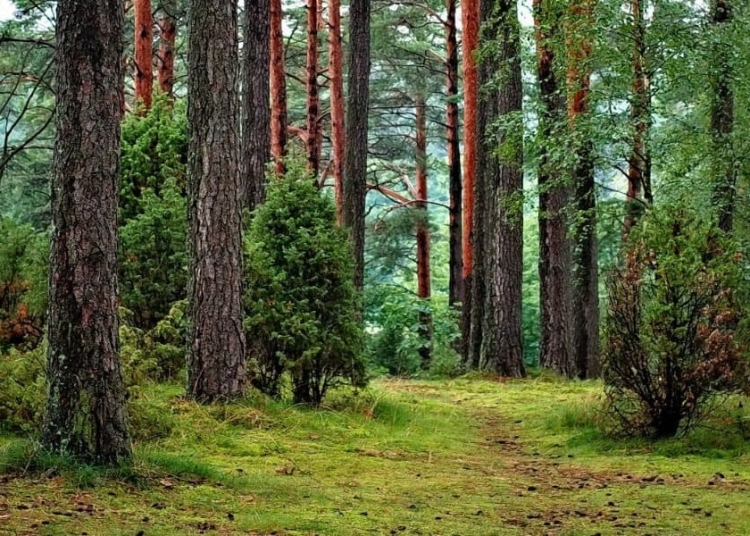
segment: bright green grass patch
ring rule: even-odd
[[[448,535],[563,534],[750,534],[750,505],[746,499],[750,480],[747,453],[741,441],[744,414],[732,400],[710,425],[723,431],[699,430],[687,438],[654,444],[608,438],[601,431],[601,385],[595,382],[567,382],[544,374],[526,381],[499,382],[479,377],[442,381],[381,381],[363,393],[337,392],[320,411],[255,397],[235,404],[201,406],[184,399],[179,386],[149,386],[140,394],[138,424],[155,428],[139,433],[133,464],[112,470],[86,466],[40,454],[27,439],[0,438],[0,497],[0,534],[56,535],[81,534],[111,535],[254,534],[348,536],[378,534]]]

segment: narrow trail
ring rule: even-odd
[[[549,445],[538,440],[540,431],[512,414],[514,406],[489,396],[478,396],[474,393],[441,393],[431,385],[411,385],[403,389],[428,398],[438,397],[472,415],[476,421],[475,443],[481,451],[476,462],[492,460],[492,467],[483,472],[489,477],[501,477],[507,482],[511,493],[503,499],[502,524],[498,534],[603,536],[608,535],[671,535],[746,534],[743,529],[736,529],[737,513],[735,505],[750,489],[748,475],[728,471],[726,461],[716,460],[717,472],[710,477],[693,472],[690,461],[686,459],[679,471],[674,471],[675,459],[667,467],[659,467],[659,459],[645,468],[642,463],[631,463],[627,456],[605,453],[595,456],[577,456],[562,444]]]

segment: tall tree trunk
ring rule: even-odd
[[[161,92],[170,97],[173,97],[175,75],[174,77],[175,50],[177,29],[176,15],[174,11],[176,6],[170,1],[164,0],[162,3],[162,12],[158,21],[159,31],[158,76],[158,84]]]
[[[463,354],[467,367],[476,368],[478,363],[472,361],[472,356],[478,356],[478,348],[470,348],[472,320],[475,316],[481,318],[481,312],[471,300],[477,291],[473,287],[471,277],[474,262],[473,247],[475,241],[473,230],[475,203],[475,190],[477,135],[477,103],[478,95],[476,55],[479,41],[479,0],[461,0],[462,16],[462,37],[463,55],[462,60],[464,91],[464,136],[462,202],[462,254],[463,268],[462,336]]]
[[[337,219],[340,225],[342,221],[343,199],[343,168],[345,145],[345,110],[343,76],[343,57],[341,27],[340,0],[329,0],[328,4],[329,14],[329,65],[331,120],[332,154],[332,171],[337,212]]]
[[[540,195],[539,206],[540,253],[539,267],[540,281],[540,365],[570,377],[577,376],[577,367],[573,350],[572,315],[573,309],[572,282],[572,256],[571,245],[567,233],[568,223],[565,212],[571,198],[571,191],[564,164],[549,151],[549,146],[554,140],[564,139],[566,105],[565,98],[561,93],[556,72],[554,42],[559,39],[560,23],[558,9],[554,0],[534,0],[534,10],[538,76],[542,106],[540,117],[540,142],[541,150],[538,177]]]
[[[365,202],[368,147],[369,77],[370,63],[370,0],[352,0],[349,8],[350,26],[348,89],[346,116],[346,145],[344,161],[343,200],[342,222],[349,229],[355,263],[354,279],[356,288],[361,290],[364,285]]]
[[[121,59],[124,10],[122,0],[60,0],[57,5],[56,46],[55,54],[57,111],[52,192],[53,229],[50,261],[48,378],[49,384],[42,443],[49,450],[99,463],[113,464],[130,457],[131,449],[127,427],[125,392],[118,355],[117,276],[117,225],[121,111],[119,98],[123,80]]]
[[[270,86],[270,48],[269,44],[270,28],[270,0],[246,0],[244,26],[243,69],[242,134],[243,178],[245,193],[245,204],[252,211],[265,201],[266,167],[270,159],[271,129]]]
[[[153,79],[153,21],[151,5],[151,0],[134,0],[134,26],[135,30],[134,45],[135,83],[135,103],[142,102],[144,110],[150,110],[152,103]]]
[[[237,72],[237,0],[191,0],[188,45],[188,185],[190,274],[188,294],[191,325],[191,333],[188,360],[188,396],[199,401],[210,401],[226,399],[242,395],[245,384],[245,342],[242,313],[242,225],[241,208],[242,186],[239,175]]]
[[[505,376],[524,377],[522,331],[523,219],[523,137],[517,133],[522,132],[522,87],[520,45],[520,25],[517,21],[517,0],[482,0],[480,6],[485,40],[499,44],[495,53],[484,56],[479,64],[479,86],[488,88],[492,80],[501,80],[494,90],[480,93],[478,104],[478,129],[481,141],[477,147],[476,205],[474,216],[475,246],[483,255],[476,257],[472,277],[475,288],[482,288],[482,294],[474,293],[474,303],[482,299],[481,329],[472,328],[472,337],[479,336],[480,340],[471,342],[474,348],[479,347],[479,355],[473,358],[481,370],[494,372]],[[498,121],[504,126],[497,128]]]
[[[568,34],[566,38],[568,66],[567,73],[568,95],[568,115],[572,152],[575,156],[572,170],[575,193],[575,203],[576,215],[572,230],[574,245],[573,249],[574,279],[573,302],[573,349],[577,362],[578,375],[581,379],[600,375],[599,344],[599,300],[598,277],[598,252],[596,210],[595,172],[593,158],[593,144],[589,127],[591,69],[589,63],[592,49],[594,0],[576,0],[571,7],[566,26]]]
[[[417,225],[416,235],[417,257],[417,292],[420,299],[427,302],[428,308],[431,295],[430,251],[429,217],[428,206],[427,144],[426,105],[424,95],[418,94],[415,102],[416,112],[416,199],[415,208],[421,212]],[[431,361],[432,339],[432,315],[424,309],[419,316],[419,329],[422,340],[422,345],[420,349],[421,364],[423,369],[428,369]]]
[[[449,186],[449,302],[452,307],[463,301],[463,277],[462,224],[461,220],[462,208],[462,185],[460,147],[459,106],[458,100],[459,66],[456,15],[457,0],[446,0],[447,13],[446,20],[446,45],[447,99],[446,122]]]
[[[307,133],[306,146],[308,171],[316,178],[319,170],[319,154],[317,143],[319,139],[318,132],[319,107],[318,84],[318,0],[307,0],[307,56],[306,61],[307,83]]]
[[[649,143],[651,124],[651,91],[646,59],[646,24],[644,16],[644,0],[632,0],[631,5],[633,21],[632,28],[633,45],[632,64],[633,79],[631,92],[630,115],[632,134],[632,146],[628,164],[628,186],[626,202],[626,217],[623,234],[626,238],[642,213],[645,206],[652,203],[651,182],[651,159]]]
[[[715,48],[712,59],[714,76],[712,92],[713,99],[711,110],[711,132],[714,148],[714,175],[716,182],[714,197],[719,212],[718,225],[724,232],[731,232],[733,225],[733,216],[736,193],[736,159],[733,148],[734,110],[734,97],[731,83],[733,74],[731,64],[732,50],[726,36],[732,17],[732,3],[728,0],[712,0],[711,11],[711,25],[714,32]]]
[[[276,174],[284,174],[284,169],[283,159],[286,153],[287,133],[287,111],[284,45],[283,30],[283,14],[281,0],[270,0],[270,65],[271,121],[271,153],[275,163]]]

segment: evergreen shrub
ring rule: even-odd
[[[289,162],[286,176],[270,181],[266,202],[253,214],[246,240],[246,263],[245,322],[253,385],[271,396],[280,396],[283,376],[288,373],[295,403],[319,405],[329,389],[343,383],[361,386],[365,384],[365,368],[362,348],[363,340],[358,296],[353,284],[353,261],[347,233],[336,225],[335,208],[330,198],[323,196],[300,163]]]

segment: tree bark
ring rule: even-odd
[[[523,142],[521,121],[523,92],[522,88],[520,46],[520,25],[517,19],[517,5],[515,0],[481,0],[480,9],[485,41],[498,43],[495,53],[484,56],[479,64],[479,87],[489,87],[492,80],[501,80],[493,90],[480,93],[478,104],[478,130],[481,141],[477,147],[476,200],[481,199],[474,211],[475,248],[483,254],[475,259],[472,280],[476,288],[482,288],[482,293],[474,293],[473,304],[481,303],[481,318],[475,319],[481,329],[472,328],[472,348],[479,348],[479,355],[472,358],[481,369],[505,376],[520,377],[526,375],[523,360],[522,327],[523,224]],[[498,129],[498,122],[504,125]]]
[[[328,6],[329,12],[329,65],[331,120],[332,154],[332,169],[337,215],[337,220],[341,225],[343,216],[343,167],[345,147],[345,110],[343,76],[343,57],[341,27],[340,0],[329,0]]]
[[[463,285],[462,216],[462,183],[460,149],[459,105],[458,100],[459,86],[459,62],[456,17],[457,0],[446,0],[447,13],[446,18],[446,39],[447,105],[446,115],[447,153],[449,185],[449,302],[452,307],[463,301]]]
[[[175,51],[177,28],[177,20],[174,12],[175,7],[171,1],[164,1],[161,15],[158,23],[160,32],[159,41],[158,64],[158,84],[161,92],[171,98],[174,93],[174,82],[175,78],[174,73]]]
[[[57,110],[52,193],[53,227],[50,262],[48,378],[49,384],[42,444],[53,452],[72,455],[96,463],[115,464],[131,456],[125,405],[125,392],[118,355],[117,276],[117,226],[121,107],[120,90],[123,81],[122,42],[124,7],[121,0],[60,0],[57,5],[56,46],[55,56]]]
[[[317,143],[319,139],[318,134],[319,107],[318,84],[318,0],[307,0],[307,52],[306,56],[307,92],[307,133],[306,146],[308,171],[316,178],[319,170],[319,154]]]
[[[201,402],[228,399],[242,395],[245,384],[245,342],[242,313],[242,251],[241,184],[238,166],[237,31],[237,0],[191,0],[188,45],[188,180],[190,277],[188,290],[191,330],[188,364],[188,396]]]
[[[651,182],[651,159],[649,143],[651,124],[651,91],[646,59],[646,23],[644,17],[644,0],[632,0],[631,4],[633,21],[632,26],[633,47],[632,64],[633,79],[631,92],[630,117],[633,138],[631,152],[628,162],[628,187],[626,201],[626,215],[623,234],[626,239],[632,227],[636,224],[646,205],[652,203]]]
[[[566,39],[568,67],[567,71],[569,136],[572,142],[571,152],[574,156],[572,172],[573,176],[576,216],[572,231],[574,245],[573,250],[573,349],[577,364],[578,376],[582,379],[589,377],[596,377],[600,374],[599,343],[598,243],[597,236],[595,173],[593,157],[593,144],[589,127],[591,69],[589,65],[592,47],[594,0],[578,0],[572,4],[566,26],[567,34]]]
[[[714,34],[713,70],[714,74],[711,113],[711,134],[714,147],[714,175],[716,183],[714,191],[714,200],[718,207],[718,225],[724,232],[731,232],[733,227],[733,216],[736,193],[736,159],[733,147],[734,113],[734,97],[731,83],[733,74],[731,64],[732,50],[726,39],[727,28],[732,20],[732,3],[728,0],[712,0],[711,11],[711,24]]]
[[[471,356],[478,356],[478,349],[469,348],[472,325],[472,317],[481,315],[471,300],[476,293],[471,280],[473,265],[473,226],[475,206],[475,190],[477,135],[477,101],[478,97],[477,72],[475,57],[479,41],[479,0],[461,0],[462,16],[462,36],[463,56],[462,60],[464,91],[464,136],[462,202],[463,200],[462,221],[463,300],[462,309],[462,338],[463,354],[467,367],[474,368],[479,364],[471,361]]]
[[[421,212],[417,222],[416,236],[417,256],[417,293],[419,298],[427,303],[428,308],[431,295],[430,250],[429,217],[428,206],[427,141],[426,106],[424,95],[418,94],[415,102],[416,114],[416,199],[415,208]],[[432,350],[432,316],[426,309],[419,313],[419,329],[422,340],[422,345],[420,349],[421,364],[423,369],[429,369]]]
[[[283,30],[283,14],[281,0],[270,0],[270,65],[271,121],[271,153],[274,160],[276,173],[280,175],[284,173],[284,166],[283,159],[286,154],[287,132],[287,111],[284,45]]]
[[[244,25],[243,71],[242,132],[243,178],[245,194],[245,204],[252,211],[265,201],[266,183],[266,166],[270,160],[271,150],[270,65],[270,47],[269,43],[270,29],[270,0],[246,0]]]
[[[346,116],[346,144],[344,160],[343,199],[342,222],[349,230],[355,264],[354,279],[356,288],[360,290],[364,287],[365,206],[368,147],[369,80],[370,62],[370,0],[352,0],[349,8],[350,26],[348,89]]]
[[[568,225],[565,210],[571,199],[571,190],[564,166],[559,159],[552,158],[548,146],[554,139],[564,139],[566,105],[565,98],[561,93],[555,67],[554,41],[559,38],[560,25],[559,16],[555,11],[554,0],[534,0],[535,33],[537,52],[537,66],[542,106],[540,117],[540,159],[538,177],[540,195],[539,206],[540,255],[539,265],[540,285],[540,365],[570,377],[577,376],[577,366],[573,349],[572,316],[573,310],[572,281],[572,249],[567,233]]]
[[[134,26],[135,30],[134,45],[135,85],[135,104],[142,102],[144,110],[150,110],[152,103],[153,79],[153,21],[151,5],[151,0],[134,0]]]

